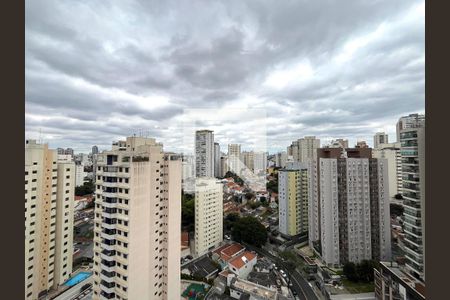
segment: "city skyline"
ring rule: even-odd
[[[181,129],[185,108],[205,108],[218,110],[217,120],[204,122],[200,126],[214,131],[217,143],[228,145],[225,135],[235,137],[234,143],[245,145],[247,137],[242,134],[254,127],[257,121],[244,115],[219,115],[223,110],[257,108],[266,110],[268,153],[283,151],[292,141],[311,134],[325,142],[330,139],[348,138],[350,147],[362,138],[371,146],[375,132],[386,132],[392,142],[395,137],[395,124],[399,117],[413,113],[424,113],[424,1],[408,1],[348,2],[345,7],[329,2],[326,11],[319,2],[304,3],[280,3],[229,2],[226,7],[219,3],[192,2],[188,4],[131,2],[110,4],[97,2],[68,2],[34,1],[26,3],[26,93],[25,136],[30,139],[42,139],[53,147],[71,147],[77,152],[88,152],[94,144],[103,150],[110,148],[111,141],[143,131],[170,147],[166,150],[179,152],[183,138]],[[212,21],[218,24],[218,29],[209,25]]]

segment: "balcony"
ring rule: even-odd
[[[114,292],[110,293],[108,293],[104,291],[103,290],[100,294],[101,298],[104,299],[115,299],[115,294]]]
[[[100,278],[105,281],[110,282],[114,282],[116,272],[115,274],[114,270],[113,272],[107,272],[109,271],[102,270],[100,273]]]

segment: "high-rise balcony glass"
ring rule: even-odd
[[[103,291],[100,292],[101,296],[107,299],[115,299],[115,293],[107,293]]]
[[[417,132],[415,131],[408,131],[410,132],[406,132],[400,133],[400,139],[404,139],[417,138]]]
[[[103,270],[102,269],[101,274],[109,278],[115,277],[116,273],[116,272],[113,271],[111,272]]]
[[[101,264],[105,266],[110,267],[110,268],[115,266],[116,265],[115,261],[113,261],[101,260]]]
[[[413,139],[411,140],[406,140],[401,142],[401,147],[417,147],[417,144],[418,146],[417,140]]]
[[[402,168],[402,172],[405,173],[418,173],[419,171],[419,167],[417,166],[403,166]]]
[[[103,279],[100,283],[107,288],[113,288],[115,287],[115,283],[113,282],[108,282],[104,280]]]

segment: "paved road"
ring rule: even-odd
[[[299,298],[303,300],[318,300],[318,299],[314,292],[307,282],[297,270],[291,271],[287,268],[285,263],[279,258],[272,255],[264,249],[255,247],[247,244],[243,243],[247,248],[269,258],[277,264],[277,266],[281,266],[291,279],[292,280],[293,288],[297,293]]]

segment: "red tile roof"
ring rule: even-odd
[[[230,264],[236,268],[239,269],[241,268],[246,264],[243,259],[245,256],[245,259],[249,262],[256,258],[256,254],[253,253],[248,251],[245,251],[245,252],[241,254],[229,261]]]
[[[241,245],[237,243],[234,243],[230,245],[225,245],[215,250],[214,253],[218,254],[224,261],[228,261],[230,259],[243,249],[245,248]]]

